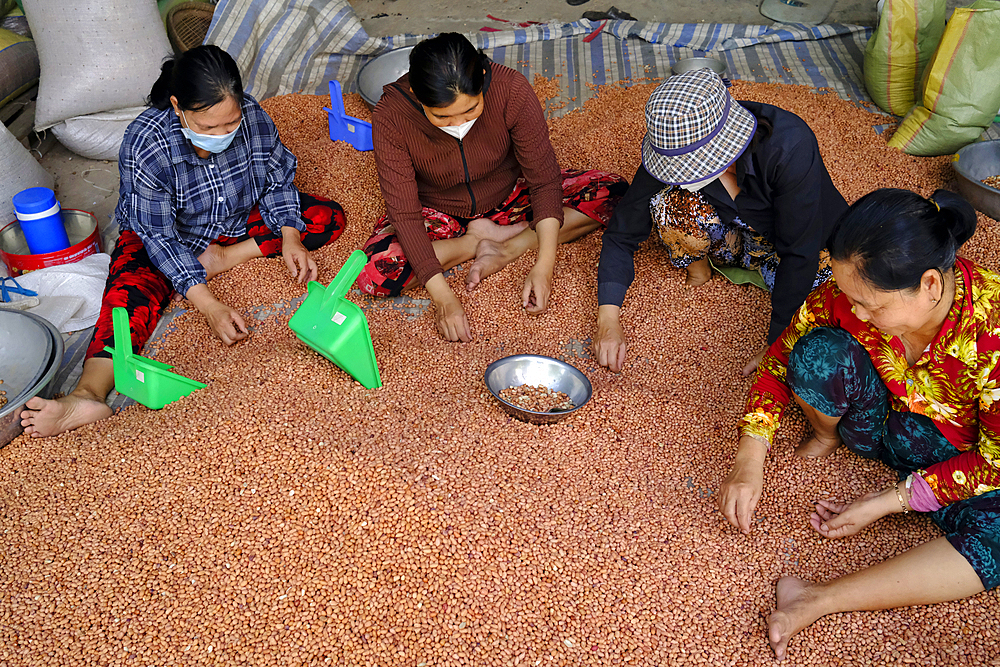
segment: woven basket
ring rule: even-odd
[[[205,2],[186,2],[175,6],[169,10],[166,21],[167,34],[172,45],[178,53],[182,53],[203,43],[208,31],[214,12],[215,6]]]

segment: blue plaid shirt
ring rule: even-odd
[[[178,293],[184,295],[193,286],[206,282],[206,272],[196,257],[220,236],[239,237],[246,233],[246,222],[253,207],[258,204],[263,221],[278,236],[283,225],[305,231],[301,217],[298,191],[293,184],[297,160],[280,141],[274,123],[254,99],[246,94],[242,106],[242,123],[231,145],[223,152],[201,159],[182,132],[179,119],[173,110],[146,109],[128,126],[119,152],[120,196],[116,211],[116,219],[121,229],[130,229],[139,235],[153,263],[171,282]]]

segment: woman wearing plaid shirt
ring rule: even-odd
[[[111,416],[105,399],[114,385],[112,360],[103,347],[113,344],[111,309],[124,306],[129,313],[133,350],[139,354],[174,292],[185,297],[206,317],[212,330],[228,346],[248,336],[243,316],[213,295],[206,280],[253,258],[283,256],[290,273],[299,283],[316,278],[317,267],[309,252],[337,239],[345,224],[340,205],[299,193],[293,184],[297,159],[281,144],[274,124],[254,98],[244,94],[238,67],[227,52],[208,44],[185,52],[179,59],[167,61],[147,100],[150,105],[127,129],[119,154],[120,196],[115,215],[122,231],[113,253],[101,312],[79,382],[72,394],[57,400],[32,399],[21,415],[25,432],[37,437],[57,434]]]

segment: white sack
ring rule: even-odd
[[[15,217],[12,199],[18,192],[31,187],[45,187],[52,188],[54,184],[53,176],[46,171],[1,122],[0,125],[0,228],[13,221]]]
[[[25,0],[24,8],[38,51],[41,71],[35,116],[35,130],[43,130],[65,119],[111,110],[140,106],[158,77],[163,60],[173,54],[155,0]]]
[[[46,319],[64,334],[95,326],[99,314],[110,264],[110,254],[98,253],[84,258],[78,262],[36,270],[18,277],[17,281],[20,286],[38,293],[39,305],[27,310]]]
[[[120,147],[127,127],[146,107],[142,106],[75,117],[53,125],[50,129],[62,145],[77,154],[92,159],[117,161]]]

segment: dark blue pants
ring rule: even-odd
[[[960,453],[941,433],[929,417],[909,412],[899,412],[891,408],[888,392],[866,350],[848,333],[842,329],[822,327],[812,330],[798,341],[790,354],[787,375],[788,385],[802,400],[823,414],[841,418],[837,429],[845,445],[860,456],[881,461],[898,472],[901,479],[916,470],[950,458]],[[1000,585],[1000,489],[946,506],[932,513],[931,518],[945,533],[948,540],[971,564],[988,590]]]

